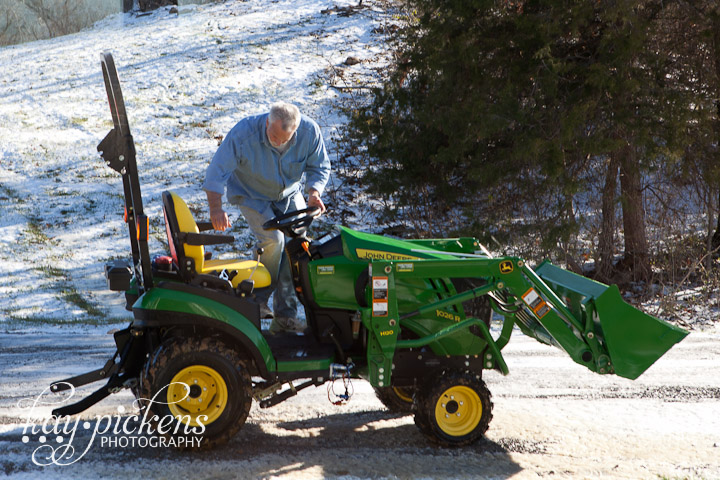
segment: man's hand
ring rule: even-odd
[[[311,189],[309,193],[308,202],[307,202],[309,207],[317,207],[321,209],[321,214],[325,212],[326,208],[324,204],[321,199],[319,192],[315,189]]]
[[[209,207],[211,223],[212,223],[214,230],[223,231],[231,227],[231,223],[228,216],[222,207],[222,194],[216,193],[217,192],[206,191]]]
[[[231,227],[231,223],[227,214],[224,210],[220,209],[218,210],[214,210],[210,212],[210,218],[214,229],[219,231],[223,231]]]

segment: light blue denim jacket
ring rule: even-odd
[[[207,169],[203,190],[223,194],[227,185],[227,199],[232,204],[248,206],[258,211],[264,210],[269,203],[282,203],[301,189],[300,182],[305,176],[306,192],[313,188],[322,194],[330,175],[330,163],[319,126],[311,119],[302,114],[300,125],[291,139],[289,148],[282,154],[272,147],[267,137],[266,128],[267,113],[244,118],[232,128],[216,152]]]

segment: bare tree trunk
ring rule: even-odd
[[[21,10],[19,0],[15,0],[6,4],[4,9],[0,9],[0,46],[9,45],[21,42],[25,38],[31,37],[32,27],[28,23],[24,15],[19,11]]]
[[[612,156],[607,161],[607,167],[604,186],[602,192],[602,221],[599,235],[598,250],[598,258],[595,276],[596,279],[603,282],[609,282],[613,275],[614,268],[613,263],[615,240],[616,199],[618,170],[618,162],[616,157]]]
[[[623,266],[630,270],[633,281],[643,281],[650,278],[650,270],[648,262],[648,247],[641,177],[637,163],[634,148],[629,145],[621,150],[620,165],[620,176],[625,250],[623,262]]]
[[[720,249],[720,211],[717,216],[717,222],[716,226],[715,231],[712,236],[709,247],[714,252],[713,256],[718,256],[718,252]],[[718,200],[718,204],[720,207],[720,193],[719,191]]]
[[[20,0],[23,5],[29,10],[34,13],[37,18],[37,26],[43,25],[50,39],[51,38],[76,32],[90,23],[87,11],[88,4],[82,0]],[[42,31],[36,31],[36,36],[38,39],[46,37]]]
[[[711,15],[712,23],[712,44],[714,60],[715,86],[720,86],[720,7],[715,15]],[[710,247],[714,251],[720,250],[720,213],[718,213],[716,230],[713,234]],[[716,100],[715,104],[716,108],[716,116],[714,122],[714,129],[715,136],[714,143],[720,141],[720,100]],[[720,206],[720,195],[719,193],[718,205]],[[719,99],[720,97],[720,92],[717,92]],[[717,150],[714,152],[717,154]]]

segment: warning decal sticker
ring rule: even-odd
[[[335,267],[332,265],[321,265],[317,266],[317,271],[318,275],[334,275],[335,271]]]
[[[551,309],[551,308],[539,295],[533,288],[531,288],[522,296],[523,300],[539,319],[543,318]]]
[[[372,308],[373,312],[372,315],[376,317],[381,317],[388,316],[388,277],[373,277],[372,280],[373,295],[372,300]]]
[[[412,263],[400,263],[396,264],[396,271],[399,272],[409,273],[414,271],[414,264]]]

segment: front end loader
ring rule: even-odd
[[[596,373],[636,379],[688,332],[641,312],[623,301],[616,286],[603,285],[545,262],[534,269],[518,257],[490,257],[474,238],[401,240],[339,227],[336,233],[313,241],[307,231],[318,211],[309,209],[277,217],[263,227],[283,231],[297,295],[305,310],[309,330],[303,335],[272,335],[262,327],[256,293],[270,284],[269,274],[259,259],[211,260],[204,246],[232,242],[232,237],[207,233],[209,224],[196,222],[181,196],[169,190],[162,197],[170,254],[151,259],[148,247],[149,222],[143,211],[134,146],[112,56],[104,53],[102,66],[114,127],[97,148],[110,168],[121,174],[132,257],[126,262],[114,262],[106,267],[109,288],[123,292],[133,317],[128,327],[114,334],[118,352],[100,369],[52,384],[56,392],[101,380],[106,384],[86,399],[54,410],[57,416],[77,414],[121,388],[131,388],[141,409],[150,414],[161,436],[201,435],[203,449],[226,443],[246,422],[253,399],[262,409],[278,404],[308,387],[361,378],[373,385],[379,399],[391,410],[412,413],[419,430],[432,442],[447,446],[468,445],[484,435],[492,418],[492,398],[484,380],[486,371],[510,373],[502,353],[516,326],[526,335],[565,351],[573,361]],[[341,388],[335,399],[338,404],[349,399],[350,391]],[[500,328],[491,328],[491,317],[503,319]]]

